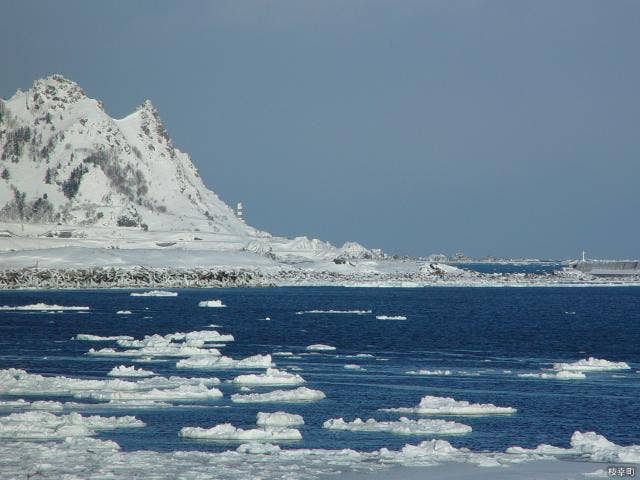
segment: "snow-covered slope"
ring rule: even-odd
[[[127,117],[117,120],[108,115],[99,101],[89,98],[77,84],[57,74],[37,81],[27,92],[18,91],[10,100],[0,102],[0,219],[45,223],[59,222],[72,225],[123,226],[156,229],[195,229],[246,236],[265,236],[238,219],[232,210],[204,185],[188,155],[175,148],[156,110],[150,101],[146,101]]]
[[[123,119],[112,119],[99,101],[89,98],[77,84],[58,74],[36,81],[27,92],[19,91],[8,100],[0,100],[0,251],[56,250],[42,259],[45,264],[55,263],[63,248],[83,248],[100,257],[104,249],[187,250],[227,252],[229,260],[240,265],[255,264],[258,257],[270,264],[317,262],[341,269],[352,259],[379,259],[385,257],[381,251],[369,250],[354,242],[348,242],[340,248],[319,240],[302,236],[291,239],[276,237],[248,225],[213,192],[206,187],[188,155],[175,148],[155,108],[148,100]],[[139,258],[141,266],[149,263],[146,258]],[[238,252],[235,259],[229,252]]]

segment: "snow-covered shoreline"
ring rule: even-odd
[[[559,274],[487,274],[469,271],[463,276],[434,276],[419,272],[382,272],[378,271],[364,272],[359,271],[342,273],[320,270],[287,269],[274,272],[243,267],[223,269],[213,268],[160,268],[138,267],[127,268],[105,267],[87,268],[62,268],[58,269],[22,268],[0,270],[0,289],[44,290],[49,289],[137,289],[160,288],[213,288],[246,287],[336,286],[370,288],[474,287],[601,287],[640,286],[640,278],[621,279],[604,277],[576,278]]]

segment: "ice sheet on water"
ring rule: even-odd
[[[225,307],[227,306],[223,304],[221,300],[219,300],[213,299],[215,300],[210,300],[200,301],[198,304],[199,307],[205,307],[214,308]]]
[[[176,363],[176,367],[182,369],[231,369],[254,368],[268,368],[273,366],[271,355],[263,355],[259,354],[239,360],[224,356],[199,355],[180,360]]]
[[[120,428],[145,427],[145,423],[131,416],[117,417],[83,416],[75,412],[65,415],[56,415],[50,412],[36,411],[30,411],[21,413],[14,413],[0,418],[0,438],[11,439],[54,439],[78,436],[89,436],[94,435],[96,431]]]
[[[89,334],[78,334],[72,339],[80,341],[93,341],[97,342],[104,341],[130,340],[134,340],[134,337],[124,335],[110,336],[101,336]]]
[[[303,417],[300,415],[292,414],[282,411],[279,411],[271,413],[263,412],[258,412],[256,424],[259,426],[282,427],[301,425],[305,424]]]
[[[236,428],[231,424],[227,423],[218,425],[208,429],[197,427],[183,427],[180,431],[179,436],[186,438],[221,440],[246,441],[264,441],[268,442],[280,440],[301,440],[302,436],[298,429],[269,427],[245,430],[240,428]]]
[[[391,316],[383,315],[380,315],[376,316],[376,319],[381,320],[407,320],[407,317],[402,315],[395,315]]]
[[[293,352],[283,351],[276,351],[278,352],[274,352],[270,355],[275,356],[292,356],[294,355]]]
[[[365,370],[362,366],[355,364],[346,364],[342,367],[349,370]]]
[[[299,311],[295,312],[296,315],[313,314],[331,314],[364,315],[373,313],[371,310],[336,310],[330,309],[332,310],[313,310]]]
[[[107,374],[108,376],[123,377],[148,377],[156,375],[152,371],[141,369],[137,369],[133,366],[120,365],[115,367],[109,372]]]
[[[335,351],[336,347],[324,344],[313,344],[306,347],[306,350],[311,351]]]
[[[134,292],[130,293],[130,296],[135,297],[175,297],[179,294],[176,292],[160,290],[151,290],[153,291],[139,292]]]
[[[202,383],[195,385],[183,385],[173,388],[144,390],[103,392],[97,391],[90,392],[87,397],[95,400],[99,400],[103,401],[107,400],[126,401],[145,401],[149,400],[166,401],[203,400],[218,399],[223,396],[222,392],[218,389],[214,387],[208,387]]]
[[[65,408],[63,402],[51,401],[38,401],[30,402],[23,399],[18,399],[16,400],[12,400],[0,401],[0,409],[4,410],[7,409],[32,410],[55,411],[61,411]]]
[[[432,415],[483,415],[506,414],[516,413],[516,409],[511,407],[500,407],[493,404],[475,404],[462,400],[458,400],[448,397],[424,396],[416,407],[406,407],[382,409],[383,411],[403,413],[429,414]]]
[[[54,304],[53,305],[42,303],[38,303],[34,304],[25,305],[17,306],[0,306],[0,310],[19,311],[86,311],[91,309],[87,306],[65,306]]]
[[[317,401],[325,398],[325,394],[319,390],[315,390],[304,387],[300,387],[293,390],[277,390],[265,393],[259,393],[243,395],[241,394],[235,394],[231,396],[231,400],[236,403],[261,403],[294,402],[292,403],[300,402]]]
[[[202,348],[172,343],[167,345],[143,347],[139,349],[118,350],[111,348],[105,348],[97,350],[92,348],[87,352],[87,355],[94,356],[127,357],[142,357],[146,358],[161,357],[181,357],[204,356],[217,356],[221,355],[219,350],[212,348]]]
[[[274,445],[253,442],[241,445],[236,450],[218,453],[202,452],[162,452],[140,451],[121,452],[116,442],[85,438],[67,438],[62,441],[39,442],[7,441],[0,442],[0,471],[5,478],[21,478],[36,471],[44,464],[49,478],[63,478],[73,473],[73,478],[153,478],[157,480],[172,480],[176,478],[207,479],[235,479],[258,478],[265,480],[298,480],[349,471],[369,472],[386,469],[390,466],[427,466],[454,462],[486,467],[506,466],[555,456],[523,452],[474,452],[464,448],[456,448],[444,440],[428,440],[415,445],[406,445],[400,450],[381,449],[373,452],[359,452],[351,449],[335,450],[309,449],[281,449]],[[592,432],[584,433],[576,432],[572,438],[571,447],[582,459],[595,461],[636,462],[639,446],[621,447]],[[491,470],[473,470],[477,475],[468,478],[492,478]],[[535,466],[530,470],[535,475]]]
[[[566,449],[543,444],[540,445],[534,449],[527,449],[519,447],[511,447],[507,449],[507,453],[528,454],[536,454],[558,456],[579,456],[592,461],[601,462],[640,463],[640,445],[622,446],[617,445],[609,441],[605,437],[594,432],[583,432],[575,431],[572,436],[570,443],[571,447]]]
[[[270,443],[251,442],[242,444],[235,450],[239,453],[255,455],[271,455],[279,453],[281,449],[276,445]]]
[[[582,359],[572,363],[554,363],[553,366],[554,370],[561,371],[580,371],[584,372],[620,370],[630,369],[630,366],[625,362],[614,362],[603,359],[599,359],[592,357],[586,359]]]
[[[387,432],[395,434],[408,435],[433,435],[437,434],[444,435],[466,434],[473,430],[470,426],[455,422],[437,419],[428,419],[412,420],[402,416],[398,421],[377,421],[372,418],[365,421],[357,417],[353,422],[346,421],[342,418],[332,419],[328,420],[323,423],[323,428],[327,429],[338,430],[376,432]]]
[[[305,381],[300,375],[294,374],[273,368],[268,368],[264,374],[251,374],[239,375],[233,379],[233,383],[247,385],[296,385],[304,383]]]
[[[133,313],[129,310],[118,310],[116,313],[116,314],[121,315],[130,315]]]
[[[416,375],[421,376],[419,375],[430,376],[447,376],[451,375],[452,372],[449,370],[435,369],[437,370],[429,370],[419,369],[421,370],[413,371],[415,370],[404,372],[407,374],[412,375]]]
[[[141,348],[151,346],[167,346],[180,341],[183,345],[200,347],[206,343],[217,342],[221,343],[234,341],[233,335],[227,334],[222,334],[215,330],[204,330],[202,331],[179,332],[163,335],[156,334],[150,335],[146,335],[142,340],[132,339],[122,339],[117,342],[119,346],[131,348]]]
[[[189,386],[204,387],[219,384],[220,380],[215,378],[155,377],[134,381],[129,381],[117,379],[99,380],[57,376],[44,376],[36,374],[32,374],[19,369],[0,370],[0,394],[7,395],[45,395],[72,396],[76,398],[85,398],[130,400],[137,399],[145,400],[164,399],[168,398],[165,393],[165,398],[159,398],[163,392],[169,390],[173,397],[180,398],[171,390]],[[132,394],[129,398],[120,398],[110,395],[118,392],[128,392]],[[158,390],[160,394],[149,394],[153,389]],[[200,388],[200,394],[204,393]]]
[[[560,370],[556,371],[545,371],[537,373],[526,373],[516,375],[522,378],[554,379],[561,380],[566,380],[585,379],[586,375],[582,371],[578,370]]]

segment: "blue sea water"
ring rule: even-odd
[[[159,451],[184,450],[218,451],[233,448],[233,444],[187,440],[177,436],[182,426],[209,427],[226,421],[243,428],[254,428],[256,412],[281,410],[304,415],[303,441],[282,444],[283,448],[353,448],[367,451],[383,447],[397,449],[408,443],[417,443],[421,438],[379,433],[344,432],[322,429],[321,424],[330,417],[396,419],[400,415],[378,411],[382,408],[416,405],[424,395],[435,395],[518,408],[517,415],[454,418],[473,427],[471,435],[444,437],[454,445],[479,450],[502,450],[512,445],[532,447],[542,443],[565,446],[574,430],[595,431],[620,444],[640,444],[640,296],[640,288],[419,288],[415,289],[319,288],[290,288],[183,290],[174,298],[131,297],[128,290],[43,291],[0,291],[0,305],[52,304],[90,306],[89,314],[0,311],[0,368],[16,367],[38,374],[103,379],[112,367],[122,364],[146,368],[162,375],[221,377],[224,399],[162,410],[99,410],[100,415],[136,414],[148,427],[100,433],[99,438],[115,440],[125,450],[149,449]],[[70,339],[78,333],[136,336],[202,330],[212,323],[222,326],[216,330],[236,336],[222,351],[234,358],[283,350],[304,354],[300,360],[274,356],[278,368],[299,367],[308,387],[324,391],[326,400],[300,404],[233,404],[228,397],[239,389],[224,382],[245,371],[176,370],[176,359],[139,365],[126,358],[85,356],[88,349],[116,346],[112,342],[90,343]],[[520,378],[516,374],[537,371],[559,361],[574,361],[588,356],[630,363],[632,370],[587,374],[587,379],[563,381]],[[315,310],[372,310],[373,314],[294,314],[298,311]],[[410,376],[404,372],[419,369],[451,369],[450,376]],[[336,346],[335,352],[306,355],[305,347],[315,342]],[[198,308],[199,300],[222,299],[227,308]],[[406,315],[407,321],[379,321],[374,315]],[[345,370],[346,363],[361,364],[365,371]],[[357,353],[373,354],[375,358],[346,358]],[[132,315],[116,315],[117,310],[132,310]],[[261,387],[256,392],[285,387]],[[45,397],[64,401],[70,398]]]
[[[516,264],[494,263],[463,263],[454,265],[463,269],[476,271],[482,273],[521,273],[544,274],[563,269],[561,263],[534,263]]]

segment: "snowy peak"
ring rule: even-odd
[[[128,116],[120,120],[113,119],[107,114],[99,101],[89,98],[78,84],[59,75],[53,75],[36,81],[27,92],[18,91],[10,100],[0,102],[0,220],[45,223],[58,222],[74,225],[88,225],[172,229],[197,229],[243,236],[264,234],[255,230],[236,217],[233,211],[212,192],[205,187],[189,156],[175,148],[156,108],[148,99]]]
[[[41,108],[46,104],[51,107],[55,104],[61,108],[66,104],[72,104],[87,98],[83,89],[76,83],[58,74],[55,74],[43,79],[36,80],[29,92],[33,99],[33,107],[36,109]]]

